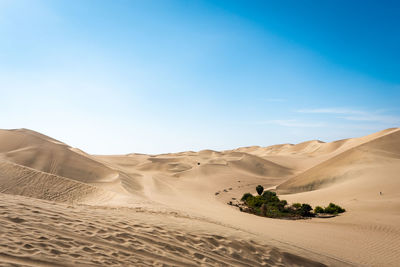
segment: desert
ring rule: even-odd
[[[3,266],[94,266],[98,265],[133,266],[329,266],[396,266],[399,260],[400,250],[400,201],[398,176],[400,165],[400,128],[393,128],[366,136],[327,143],[311,141],[294,145],[289,144],[266,147],[247,147],[224,151],[205,150],[156,155],[133,154],[121,155],[91,155],[42,134],[26,129],[0,130],[1,248],[0,260]],[[279,196],[291,202],[301,202],[327,205],[331,200],[346,208],[346,212],[333,218],[314,218],[307,220],[284,220],[261,217],[241,212],[227,203],[242,196],[246,192],[255,193],[256,184],[275,189]]]
[[[400,1],[233,0],[0,0],[0,267],[106,266],[137,267],[201,266],[252,267],[262,266],[299,267],[328,266],[399,267],[400,260]]]

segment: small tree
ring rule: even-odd
[[[262,197],[258,196],[254,196],[256,197],[251,197],[247,198],[245,202],[246,202],[247,205],[251,207],[255,207],[260,208],[265,202],[265,201]]]
[[[266,190],[268,191],[265,191],[262,195],[263,198],[268,202],[279,202],[279,198],[277,197],[275,192],[273,192]]]
[[[334,214],[346,212],[344,211],[346,210],[341,207],[333,203],[330,203],[327,208],[326,206],[324,210],[325,213]]]
[[[242,201],[246,201],[248,198],[253,197],[253,195],[249,193],[245,193],[242,197],[241,199]]]
[[[286,205],[288,204],[286,200],[280,200],[276,205],[280,211],[283,211]]]
[[[256,187],[256,190],[259,196],[260,195],[262,194],[264,190],[263,186],[259,185]]]
[[[324,213],[324,209],[320,206],[316,206],[314,210],[315,213]]]
[[[309,216],[311,215],[310,210],[311,212],[312,208],[309,204],[303,203],[301,206],[300,211],[300,215],[303,216]]]

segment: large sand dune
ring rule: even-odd
[[[90,155],[44,135],[28,130],[0,130],[0,220],[1,226],[0,259],[1,265],[48,266],[132,265],[211,266],[323,266],[365,265],[370,266],[396,266],[400,260],[400,128],[383,130],[368,136],[327,143],[315,140],[294,145],[286,144],[267,147],[248,147],[225,151],[202,150],[156,155],[133,154],[108,156]],[[240,212],[225,203],[240,198],[244,192],[254,193],[257,184],[277,189],[289,202],[307,202],[313,205],[326,205],[332,201],[345,207],[347,212],[335,218],[292,221],[263,218]]]
[[[370,172],[372,169],[383,168],[383,174],[385,168],[392,163],[397,166],[400,156],[400,131],[396,129],[374,139],[351,148],[321,163],[278,186],[278,189],[282,192],[292,192],[309,191],[329,186],[330,185],[336,185],[341,182],[348,182],[353,179],[358,179],[366,173]],[[387,179],[387,174],[380,178],[377,177],[374,181],[375,185],[385,189],[390,189],[388,182],[381,179]]]
[[[53,174],[60,177],[64,177],[79,182],[122,193],[126,190],[121,186],[127,180],[132,180],[127,175],[112,168],[100,162],[94,157],[85,153],[81,150],[72,148],[61,142],[36,132],[25,129],[17,130],[0,130],[0,159],[49,174]],[[135,190],[140,189],[140,185],[131,183],[131,190]]]

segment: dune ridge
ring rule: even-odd
[[[318,140],[308,141],[297,144],[283,144],[266,147],[259,147],[241,148],[235,149],[238,151],[246,152],[277,163],[293,169],[298,174],[323,162],[337,155],[350,149],[363,144],[384,136],[398,130],[398,128],[390,128],[363,137],[344,139],[326,143]]]

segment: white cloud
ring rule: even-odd
[[[337,118],[339,118],[350,121],[374,122],[384,123],[391,124],[396,124],[396,125],[400,124],[400,117],[396,116],[389,115],[383,114],[382,115],[383,111],[365,111],[352,109],[342,108],[323,108],[319,109],[305,109],[297,110],[298,113],[317,114],[343,115]]]
[[[373,122],[378,122],[392,124],[396,124],[396,125],[400,124],[400,117],[385,115],[379,115],[365,114],[361,116],[349,116],[343,117],[343,119],[353,121],[361,121],[368,122],[366,121]]]
[[[305,109],[297,110],[298,113],[302,113],[321,114],[363,114],[364,112],[357,110],[348,109],[344,108],[322,108],[320,109]]]

